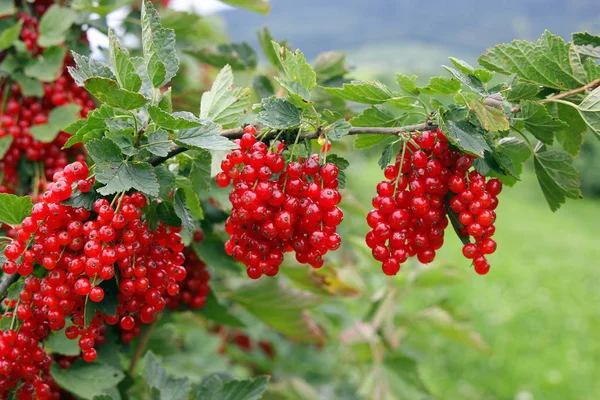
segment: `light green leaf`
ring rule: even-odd
[[[466,121],[461,121],[455,122],[448,119],[444,119],[442,129],[450,141],[461,150],[475,156],[483,157],[485,151],[491,151],[491,150],[484,136],[484,132],[480,130],[473,125]]]
[[[12,46],[19,37],[21,30],[23,22],[19,20],[12,26],[8,28],[3,29],[0,33],[0,51],[7,49]]]
[[[171,114],[163,110],[156,106],[150,106],[148,111],[149,111],[150,116],[157,126],[171,130],[176,130],[187,129],[197,127],[202,125],[202,121],[200,120],[191,113],[183,111],[184,112],[176,112]]]
[[[284,99],[274,97],[264,98],[261,105],[262,109],[258,114],[257,121],[270,128],[279,129],[286,129],[298,126],[301,122],[301,111],[292,104]]]
[[[351,124],[344,119],[339,119],[332,124],[327,130],[328,138],[332,140],[338,140],[347,135],[351,128]]]
[[[525,125],[526,129],[542,142],[548,144],[552,144],[555,132],[564,130],[568,128],[567,124],[560,120],[551,116],[547,111],[545,106],[539,103],[531,101],[524,101],[521,105],[521,116]]]
[[[477,68],[474,72],[474,76],[482,82],[487,83],[493,79],[494,75],[494,73],[487,70],[481,68]]]
[[[62,72],[63,68],[63,63],[66,52],[66,48],[59,46],[50,46],[41,55],[37,57],[33,63],[27,65],[24,69],[25,76],[38,79],[44,82],[52,82],[58,78]]]
[[[3,159],[5,155],[10,147],[13,141],[14,137],[12,135],[8,135],[1,138],[0,139],[0,159]]]
[[[391,90],[381,83],[376,81],[368,81],[364,82],[360,81],[354,81],[351,83],[345,83],[342,88],[326,87],[319,87],[323,90],[331,94],[346,100],[367,104],[379,104],[387,102],[394,97],[394,95]]]
[[[110,28],[108,33],[109,45],[109,55],[116,74],[116,78],[121,87],[132,92],[136,92],[141,88],[142,82],[141,77],[136,73],[133,65],[130,60],[129,54],[126,49],[121,49],[118,41],[111,29]]]
[[[159,17],[150,0],[144,0],[141,8],[142,38],[142,45],[144,57],[146,64],[149,78],[155,88],[158,88],[169,82],[176,74],[179,68],[179,60],[177,57],[175,46],[175,35],[174,30],[162,27]]]
[[[184,52],[188,54],[204,63],[218,68],[222,68],[229,64],[233,70],[245,70],[257,68],[257,56],[255,50],[246,42],[240,43],[219,44],[216,48],[206,48],[187,50]]]
[[[238,147],[235,143],[220,135],[220,126],[209,121],[202,121],[205,122],[203,126],[181,130],[176,133],[174,141],[180,145],[189,148],[212,150],[230,150]]]
[[[47,123],[42,125],[35,125],[30,128],[30,132],[33,137],[39,141],[46,143],[52,142],[61,131],[69,125],[78,120],[80,117],[81,106],[74,104],[68,104],[68,105],[56,107],[49,114]]]
[[[257,378],[244,380],[223,380],[219,374],[214,374],[205,378],[199,383],[195,385],[192,390],[191,400],[256,400],[260,399],[267,389],[269,378],[268,376],[262,376]]]
[[[122,370],[109,365],[98,362],[88,363],[82,360],[78,360],[67,369],[62,369],[56,363],[52,363],[50,370],[51,375],[60,387],[84,399],[92,399],[96,396],[100,396],[106,393],[106,391],[119,383],[125,376]]]
[[[149,350],[144,357],[144,378],[149,387],[156,389],[160,394],[160,400],[186,400],[190,392],[191,386],[188,378],[175,378],[170,376],[165,368],[160,365],[154,354]]]
[[[73,135],[62,148],[68,148],[77,143],[85,141],[84,139],[90,134],[97,132],[103,134],[107,128],[107,121],[111,120],[116,115],[123,115],[124,112],[121,112],[105,104],[104,104],[88,113],[87,118],[79,120],[64,128],[65,132],[69,133]]]
[[[43,97],[44,93],[44,88],[43,83],[38,80],[38,79],[25,76],[24,74],[19,72],[11,73],[11,77],[18,83],[21,88],[21,91],[24,96]]]
[[[420,375],[418,362],[413,358],[397,351],[395,352],[386,352],[384,357],[383,364],[385,369],[391,377],[391,380],[400,381],[413,387],[424,393],[429,394],[427,387]],[[418,396],[426,399],[429,396]]]
[[[31,215],[31,212],[33,205],[31,197],[27,196],[19,197],[12,194],[0,193],[0,221],[12,226],[21,223],[23,219]]]
[[[277,43],[278,42],[272,42],[275,53],[277,54],[286,77],[280,79],[276,78],[285,89],[292,94],[291,99],[296,106],[302,106],[303,103],[308,103],[311,91],[316,85],[316,73],[308,63],[300,49],[293,52]]]
[[[71,3],[73,8],[77,10],[93,12],[98,14],[102,16],[105,16],[111,12],[128,5],[131,3],[131,0],[73,0]]]
[[[429,81],[428,85],[420,89],[421,92],[428,94],[433,94],[448,95],[456,93],[460,90],[461,86],[461,82],[455,78],[441,77],[432,77]]]
[[[490,96],[483,100],[475,99],[470,102],[469,106],[474,112],[477,118],[486,131],[491,131],[496,132],[509,130],[510,128],[509,122],[502,106],[502,97],[499,94]]]
[[[509,44],[501,44],[489,49],[478,58],[479,63],[486,68],[493,71],[508,75],[513,73],[523,80],[532,83],[560,90],[566,90],[580,87],[586,84],[586,78],[580,59],[570,59],[571,43],[567,43],[560,37],[546,31],[536,43],[520,40],[516,40]]]
[[[68,339],[65,335],[65,329],[56,332],[52,332],[44,342],[44,346],[52,352],[50,353],[72,356],[79,356],[81,352],[79,345],[77,340],[72,340]]]
[[[449,57],[449,58],[455,67],[461,72],[466,75],[471,75],[473,74],[475,69],[465,61],[451,57]]]
[[[417,78],[416,74],[411,77],[398,73],[396,76],[396,80],[400,88],[405,92],[409,94],[417,96],[420,92],[416,85]]]
[[[269,14],[271,7],[270,3],[266,0],[221,0],[225,3],[237,7],[244,8],[257,13],[264,15]]]
[[[398,126],[402,121],[406,119],[405,115],[398,116],[380,106],[376,105],[366,109],[360,114],[350,120],[351,125],[357,127],[391,127]]]
[[[139,108],[146,104],[148,100],[143,95],[120,88],[118,83],[114,80],[106,78],[90,78],[84,81],[85,88],[95,97],[100,101],[110,106],[127,110]]]
[[[52,4],[40,19],[39,28],[40,35],[38,39],[38,45],[42,47],[47,47],[60,44],[65,41],[67,32],[71,26],[75,21],[77,17],[77,12],[70,8],[66,7],[61,7],[55,4]]]
[[[595,58],[600,59],[600,36],[591,35],[587,32],[572,33],[573,42],[576,46],[577,50],[582,54],[591,57]]]
[[[539,151],[534,154],[534,167],[542,191],[552,211],[556,211],[566,200],[566,198],[577,199],[581,198],[579,175],[573,164],[573,159],[566,152],[551,150],[549,151]]]
[[[159,130],[154,132],[149,135],[147,140],[148,142],[145,148],[147,150],[153,154],[160,157],[164,157],[168,155],[172,142],[169,141],[169,137],[166,131],[163,130]]]
[[[76,64],[76,67],[68,66],[69,73],[73,78],[77,85],[82,86],[84,85],[84,81],[90,78],[97,77],[115,80],[116,79],[112,71],[108,65],[98,60],[92,59],[78,53],[72,52],[73,58]]]
[[[205,118],[210,119],[214,122],[220,124],[225,128],[237,125],[240,119],[249,105],[249,97],[250,91],[246,88],[233,88],[234,80],[231,68],[228,64],[219,73],[213,82],[211,89],[203,94],[201,99],[200,114],[200,118]]]

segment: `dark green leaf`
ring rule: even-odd
[[[283,99],[274,97],[264,98],[261,104],[262,108],[257,117],[257,121],[270,128],[279,129],[286,129],[298,126],[301,122],[301,111],[291,103]]]
[[[212,157],[210,152],[201,150],[196,152],[192,161],[190,172],[190,176],[189,176],[193,190],[199,195],[204,191],[210,190],[211,180],[211,167]]]
[[[580,32],[572,34],[574,44],[576,45],[577,49],[581,54],[599,59],[600,59],[600,36],[592,35],[586,32]]]
[[[181,235],[185,243],[189,244],[193,237],[196,228],[194,220],[189,208],[186,203],[186,195],[185,191],[181,190],[177,190],[174,197],[174,209],[176,214],[182,222],[183,230],[181,231]]]
[[[176,178],[174,174],[170,171],[163,165],[156,166],[154,171],[158,181],[159,187],[159,197],[164,198],[168,197],[175,183]]]
[[[360,114],[350,120],[351,125],[357,127],[391,127],[398,126],[406,117],[405,115],[397,116],[392,113],[381,106],[376,105],[366,109]]]
[[[56,332],[52,332],[49,337],[45,340],[44,344],[45,348],[49,349],[53,354],[58,354],[70,356],[80,356],[81,350],[79,347],[78,341],[74,339],[72,340],[68,339],[65,335],[65,329],[61,330]]]
[[[66,48],[59,46],[51,46],[44,50],[43,55],[38,56],[33,63],[27,65],[24,69],[25,76],[38,79],[45,82],[52,82],[58,78],[62,72],[63,68],[63,63],[66,52]]]
[[[190,399],[193,400],[256,400],[260,399],[267,389],[269,378],[268,376],[262,376],[254,379],[240,380],[224,380],[216,373],[205,378],[198,384],[194,385]]]
[[[204,306],[201,311],[202,315],[206,318],[212,320],[220,325],[224,325],[232,327],[240,328],[244,328],[245,324],[236,317],[230,313],[229,308],[219,303],[217,298],[211,290],[206,297],[206,301]]]
[[[15,22],[15,24],[8,28],[3,29],[0,33],[0,51],[11,47],[14,43],[19,37],[21,30],[23,22],[20,20]]]
[[[116,79],[112,71],[108,65],[95,59],[91,59],[83,55],[73,52],[72,51],[73,58],[76,64],[76,67],[69,66],[68,69],[75,82],[80,86],[83,86],[85,81],[90,78],[97,77],[115,80]]]
[[[477,77],[470,73],[466,74],[461,71],[451,67],[443,66],[450,73],[463,84],[469,88],[476,93],[482,94],[487,93],[482,83]]]
[[[31,215],[31,211],[33,207],[31,197],[27,196],[19,197],[12,194],[0,193],[0,222],[3,222],[9,225],[16,225],[21,223],[23,219]]]
[[[186,400],[190,392],[191,386],[188,378],[175,378],[170,376],[164,367],[162,367],[152,352],[148,351],[144,358],[144,378],[149,387],[156,389],[160,394],[160,400]]]
[[[220,68],[230,65],[233,70],[244,70],[257,68],[257,55],[253,48],[246,42],[241,43],[221,44],[214,49],[208,48],[189,50],[185,52],[194,57],[202,62],[215,67]]]
[[[202,125],[202,121],[200,120],[191,113],[183,111],[171,114],[156,106],[149,106],[149,113],[153,121],[160,127],[171,130],[176,130],[187,129],[197,127]]]
[[[556,138],[566,151],[573,156],[577,155],[581,149],[583,142],[583,136],[588,128],[586,121],[581,116],[577,109],[566,105],[562,103],[550,103],[546,105],[546,107],[549,113],[567,124],[568,128],[554,133]]]
[[[225,128],[231,127],[237,125],[239,121],[249,106],[249,96],[250,92],[248,88],[233,88],[234,79],[231,67],[226,65],[219,73],[213,82],[211,89],[203,94],[201,99],[200,114],[200,118],[205,118],[221,125]]]
[[[82,207],[88,210],[93,210],[93,203],[100,197],[93,186],[90,191],[85,193],[79,191],[75,191],[70,198],[63,202],[63,204],[73,207],[77,208]]]
[[[59,45],[65,41],[68,30],[75,21],[77,17],[77,12],[68,7],[61,7],[55,4],[48,8],[41,18],[39,25],[39,32],[38,45],[45,48],[54,45]]]
[[[203,121],[204,125],[199,127],[181,130],[177,132],[175,142],[180,145],[186,147],[191,148],[211,150],[229,150],[239,147],[231,141],[220,135],[220,127],[216,124],[209,121]]]
[[[137,74],[133,65],[130,60],[129,54],[127,50],[121,48],[117,39],[114,35],[113,31],[109,29],[108,37],[109,41],[109,50],[110,58],[116,74],[116,78],[121,87],[126,90],[133,92],[137,92],[141,88],[142,82],[141,77]]]
[[[556,211],[565,202],[567,198],[577,199],[581,198],[579,176],[578,172],[573,166],[573,159],[566,153],[561,151],[551,150],[549,151],[540,151],[534,154],[534,167],[542,191],[552,211]]]
[[[169,137],[166,131],[162,130],[159,130],[152,133],[148,137],[148,142],[145,149],[157,156],[163,157],[168,155],[172,142],[169,141]]]
[[[523,163],[531,157],[532,151],[528,144],[524,140],[513,137],[507,137],[499,140],[496,147],[496,151],[508,157],[511,161],[516,175],[521,175]]]
[[[84,399],[91,399],[97,396],[101,396],[109,389],[113,387],[122,380],[125,376],[121,370],[109,365],[97,362],[92,363],[88,363],[82,360],[78,360],[67,369],[62,369],[56,363],[52,363],[50,370],[51,375],[60,387]]]
[[[350,165],[349,161],[338,155],[334,154],[327,154],[327,162],[334,164],[338,167],[339,173],[338,178],[339,188],[342,189],[346,186],[346,175],[345,171]]]
[[[456,122],[446,119],[444,121],[443,131],[452,143],[463,151],[482,158],[485,150],[489,151],[491,150],[484,136],[484,132],[480,130],[473,125],[466,121],[460,121]]]
[[[206,264],[216,268],[222,268],[234,272],[239,272],[241,269],[240,264],[236,263],[224,250],[224,242],[216,236],[211,235],[207,235],[203,241],[197,243],[193,243],[193,247],[199,258],[203,260]]]
[[[371,104],[379,104],[384,103],[392,99],[394,96],[391,90],[381,83],[376,81],[367,81],[365,82],[355,81],[351,83],[345,83],[342,88],[326,87],[320,87],[325,91],[343,99],[360,103]]]
[[[10,147],[13,141],[14,137],[12,135],[8,135],[1,138],[0,139],[0,159],[3,159],[6,153]]]
[[[351,126],[349,122],[344,119],[339,119],[332,124],[328,129],[328,138],[332,140],[338,140],[345,136],[349,133]]]
[[[17,300],[20,298],[20,294],[24,287],[24,281],[25,281],[24,277],[20,277],[17,281],[11,284],[6,295],[6,299],[11,300]]]
[[[535,99],[538,95],[540,91],[540,87],[539,85],[523,82],[519,82],[511,87],[505,94],[507,101],[512,102],[518,102],[522,100],[528,100]]]
[[[411,77],[398,73],[396,75],[396,79],[399,86],[403,91],[409,94],[417,96],[420,92],[416,85],[417,78],[416,74]]]
[[[30,128],[30,132],[33,137],[39,141],[46,143],[51,143],[62,130],[80,118],[80,113],[81,107],[76,104],[67,104],[69,105],[60,106],[53,109],[48,116],[48,123],[41,125],[35,125]]]
[[[135,140],[132,129],[126,130],[113,130],[105,133],[105,137],[109,138],[118,145],[122,153],[128,156],[132,156],[138,154],[139,150],[135,146]]]
[[[521,105],[521,113],[526,129],[534,135],[538,139],[544,143],[552,145],[555,132],[564,130],[568,128],[567,124],[560,120],[551,116],[544,105],[531,101],[524,101]]]
[[[119,288],[117,285],[116,279],[109,279],[111,280],[101,282],[98,286],[104,290],[104,297],[102,301],[97,303],[91,300],[88,295],[86,299],[84,314],[84,324],[86,328],[89,327],[91,322],[97,311],[109,316],[114,316],[117,312]]]
[[[110,106],[127,110],[139,108],[146,104],[148,100],[143,95],[120,88],[118,83],[114,80],[106,78],[90,78],[84,81],[85,88],[100,101]]]
[[[175,211],[173,203],[168,201],[163,201],[157,205],[156,211],[159,219],[169,226],[180,227],[182,224],[182,222]]]
[[[221,0],[225,3],[233,6],[247,9],[255,12],[261,14],[265,15],[270,12],[271,6],[269,2],[265,0]]]
[[[389,143],[384,149],[380,158],[378,162],[378,164],[382,170],[389,165],[394,155],[394,147],[392,143]]]

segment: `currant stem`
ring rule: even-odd
[[[132,359],[128,370],[129,374],[133,374],[135,370],[137,364],[143,353],[150,338],[151,334],[160,318],[161,314],[157,314],[157,315],[152,323],[146,327],[137,345],[134,355]]]

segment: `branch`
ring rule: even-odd
[[[19,279],[19,274],[15,273],[14,274],[8,275],[3,276],[2,280],[0,283],[0,299],[4,299],[6,296],[11,285]]]
[[[424,123],[399,127],[354,127],[350,128],[349,135],[369,134],[384,135],[393,135],[395,136],[401,133],[406,133],[418,131],[423,131],[437,129],[438,126],[428,121]],[[177,147],[170,151],[168,155],[163,157],[151,157],[149,161],[151,165],[156,166],[177,155],[188,150],[186,147]],[[232,140],[241,138],[244,132],[242,127],[234,129],[223,130],[220,135]],[[303,132],[300,138],[303,139],[313,139],[318,138],[321,133],[319,131]],[[266,139],[271,139],[276,137],[278,132],[274,131],[263,138]]]
[[[577,95],[578,94],[586,92],[586,91],[595,89],[600,87],[600,78],[593,81],[588,84],[578,88],[564,92],[559,93],[541,101],[544,102],[550,100],[564,99],[565,98]],[[511,109],[511,113],[516,113],[521,110],[521,106],[516,106]]]

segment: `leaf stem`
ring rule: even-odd
[[[132,375],[145,349],[150,338],[151,334],[160,318],[162,314],[158,314],[150,325],[147,326],[138,343],[136,347],[134,355],[130,363],[128,370],[129,374]]]

